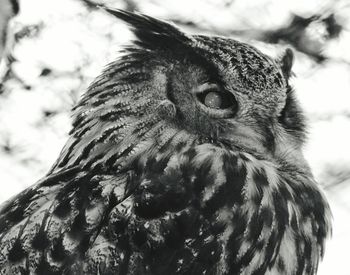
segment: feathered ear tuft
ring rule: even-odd
[[[138,39],[138,41],[134,42],[140,46],[150,49],[169,47],[174,48],[174,46],[182,44],[188,44],[191,40],[189,36],[182,32],[175,26],[170,23],[160,20],[151,17],[146,15],[133,13],[118,9],[112,9],[103,7],[104,10],[129,24],[132,28],[135,35]]]
[[[292,74],[292,67],[294,59],[294,55],[292,50],[289,48],[287,48],[283,55],[278,61],[278,62],[280,65],[284,76],[287,81],[288,81]]]

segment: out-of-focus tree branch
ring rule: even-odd
[[[4,56],[8,46],[9,35],[9,31],[8,26],[11,19],[14,16],[19,12],[19,6],[17,1],[15,0],[0,0],[0,60],[1,60],[3,56]]]
[[[343,28],[336,20],[335,16],[333,13],[323,19],[323,14],[316,14],[306,18],[294,14],[289,25],[275,30],[262,33],[261,40],[270,43],[275,43],[284,42],[292,45],[299,51],[311,57],[320,63],[326,59],[322,52],[326,43],[330,40],[338,38]]]
[[[180,25],[186,26],[194,29],[198,29],[205,32],[211,32],[216,34],[228,36],[233,35],[261,41],[272,44],[289,44],[297,50],[307,55],[316,61],[320,63],[329,58],[322,53],[327,43],[332,40],[337,39],[344,28],[337,20],[335,14],[332,13],[326,16],[322,14],[316,14],[309,17],[304,17],[297,15],[291,15],[290,23],[286,25],[273,30],[250,29],[242,30],[224,30],[213,27],[203,27],[190,20],[182,20],[177,18],[172,21]]]
[[[106,1],[101,1],[83,0],[77,0],[81,2],[90,9],[93,10],[99,9],[101,7],[110,7],[109,5],[104,2]],[[123,9],[125,10],[134,12],[139,10],[136,1],[130,0],[123,0],[125,1],[120,1],[124,4]]]

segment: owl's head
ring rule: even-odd
[[[147,152],[158,151],[165,147],[173,149],[184,144],[195,143],[210,143],[223,148],[248,152],[255,156],[270,159],[303,159],[300,150],[304,137],[304,119],[293,92],[288,83],[293,57],[291,50],[287,50],[281,58],[274,60],[250,45],[228,38],[186,34],[173,25],[145,15],[135,14],[124,11],[106,9],[109,13],[126,22],[131,26],[136,38],[134,42],[124,50],[124,54],[116,61],[108,65],[100,77],[92,84],[75,109],[72,136],[58,162],[59,167],[81,163],[93,166],[122,166]]]

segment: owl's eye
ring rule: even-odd
[[[201,85],[194,90],[197,99],[200,103],[200,107],[206,112],[210,115],[216,117],[229,117],[235,114],[237,110],[237,102],[233,94],[220,88],[217,84],[204,83],[206,84]]]
[[[218,109],[221,108],[223,102],[220,94],[216,92],[208,92],[204,99],[204,102],[207,107],[214,108]]]

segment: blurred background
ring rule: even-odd
[[[145,0],[141,1],[125,0],[94,1],[86,0],[0,0],[0,203],[38,180],[46,173],[57,157],[66,140],[70,125],[70,110],[91,81],[100,73],[104,65],[118,57],[118,50],[132,39],[132,35],[125,25],[96,7],[96,3],[132,11],[137,11],[174,22],[188,32],[229,36],[254,45],[267,54],[277,57],[288,47],[293,49],[295,54],[294,75],[291,81],[309,120],[309,139],[305,149],[305,154],[318,181],[322,186],[330,202],[334,218],[333,238],[328,243],[325,258],[318,273],[324,275],[328,274],[349,275],[348,256],[350,245],[350,14],[350,1],[312,0],[305,1],[291,0],[220,0]]]

